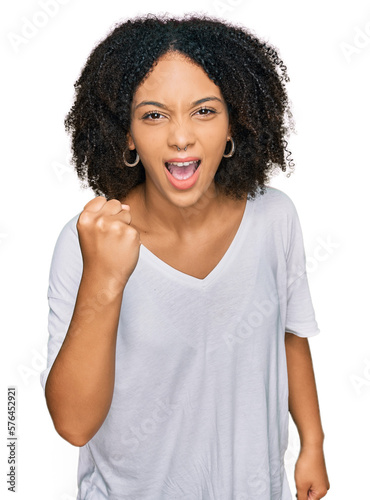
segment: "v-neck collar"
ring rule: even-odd
[[[254,199],[248,199],[244,208],[243,216],[235,235],[230,245],[218,263],[205,278],[200,279],[178,270],[168,264],[158,257],[142,244],[140,247],[140,257],[154,266],[162,272],[166,273],[169,277],[186,285],[198,288],[206,287],[220,275],[227,264],[231,260],[232,256],[243,240],[244,235],[250,225],[254,209]]]

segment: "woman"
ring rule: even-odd
[[[288,195],[266,185],[273,168],[286,169],[286,139],[290,114],[284,83],[289,77],[275,50],[244,30],[216,20],[191,16],[183,19],[149,16],[120,23],[92,52],[76,84],[76,100],[66,119],[66,128],[72,135],[73,156],[78,174],[98,194],[63,228],[56,245],[51,266],[48,296],[50,306],[48,367],[42,376],[48,407],[58,434],[80,448],[78,499],[220,499],[287,500],[291,498],[283,464],[288,436],[288,409],[298,427],[302,448],[295,468],[298,500],[323,498],[329,487],[323,452],[323,434],[307,337],[319,333],[308,287],[302,235],[297,212]]]

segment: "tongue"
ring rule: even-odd
[[[190,164],[190,165],[181,167],[173,165],[169,165],[169,170],[172,176],[178,180],[184,180],[189,178],[193,175],[196,170],[197,165],[197,161]]]

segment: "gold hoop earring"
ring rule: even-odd
[[[230,137],[227,142],[230,140],[231,142],[231,150],[228,154],[224,154],[223,157],[228,158],[232,157],[234,154],[236,149],[235,147],[235,143],[232,137]]]
[[[134,163],[132,163],[132,164],[127,161],[125,157],[125,152],[126,154],[127,148],[123,153],[123,158],[124,164],[128,167],[134,167],[139,163],[140,159],[139,155],[136,151],[136,157]]]

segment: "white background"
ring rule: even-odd
[[[334,500],[363,500],[369,497],[369,405],[370,387],[369,292],[369,118],[370,6],[365,0],[300,2],[291,0],[186,0],[186,9],[169,0],[127,2],[122,1],[54,0],[54,14],[46,15],[40,0],[19,0],[15,2],[2,2],[1,11],[1,128],[2,139],[0,237],[1,291],[1,340],[0,497],[8,498],[6,475],[8,470],[6,409],[7,387],[16,384],[18,392],[17,499],[70,500],[76,497],[76,478],[78,449],[64,441],[54,430],[38,377],[46,362],[47,322],[48,305],[46,297],[50,262],[56,239],[64,224],[78,212],[95,195],[89,190],[82,190],[69,162],[69,139],[64,130],[63,120],[72,103],[74,83],[92,48],[117,21],[143,13],[169,12],[176,15],[188,12],[204,12],[244,25],[279,49],[291,78],[288,87],[298,134],[291,137],[290,144],[297,170],[289,179],[281,172],[270,184],[288,193],[297,207],[304,235],[311,293],[321,334],[310,341],[314,362],[325,435],[325,449],[331,489],[326,498]],[[299,443],[293,426],[286,461],[291,484]]]

